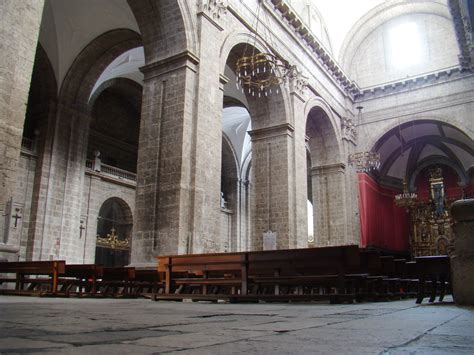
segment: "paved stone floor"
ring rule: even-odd
[[[474,354],[474,308],[460,308],[451,303],[416,306],[414,300],[379,303],[368,303],[349,305],[307,304],[220,304],[153,302],[149,300],[71,299],[13,297],[1,296],[0,301],[0,353],[113,354],[136,354],[167,353],[192,354],[311,354],[320,353],[343,354],[396,354],[415,353],[438,354],[450,353],[461,354]]]

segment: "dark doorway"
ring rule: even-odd
[[[122,200],[118,198],[110,198],[104,202],[99,212],[97,228],[96,249],[95,263],[108,267],[118,267],[128,265],[130,260],[131,231],[133,225],[131,211],[128,205]]]

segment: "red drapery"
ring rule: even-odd
[[[394,196],[400,192],[394,189],[379,186],[370,176],[363,174],[358,174],[360,198],[359,202],[361,233],[361,247],[373,246],[394,251],[405,251],[409,250],[409,233],[410,229],[409,218],[405,210],[396,206],[394,202]]]

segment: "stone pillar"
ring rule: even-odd
[[[314,235],[316,247],[346,244],[347,225],[346,220],[346,209],[345,200],[346,196],[345,181],[345,165],[341,163],[331,164],[311,168],[312,179],[314,218]]]
[[[148,63],[142,70],[145,76],[144,81],[137,173],[137,184],[136,207],[131,261],[133,265],[156,263],[155,256],[166,254],[214,252],[220,250],[220,200],[223,85],[227,79],[219,74],[219,45],[223,28],[218,24],[221,11],[211,5],[200,7],[198,14],[199,36],[201,43],[200,59],[190,51],[184,51],[167,58]]]
[[[359,196],[359,180],[358,175],[355,169],[349,167],[345,172],[346,200],[347,233],[345,237],[345,244],[360,244],[360,219]],[[356,147],[357,137],[356,130],[353,122],[353,118],[341,118],[341,124],[342,138],[344,153],[344,157],[348,158],[350,154],[354,153]]]
[[[451,256],[451,264],[453,288],[454,299],[457,305],[474,305],[474,198],[456,201],[451,207],[451,213],[454,220],[453,230],[455,235],[454,255]]]
[[[294,181],[293,187],[294,195],[294,210],[295,231],[293,243],[289,243],[291,248],[304,248],[308,247],[308,227],[307,206],[308,194],[307,185],[308,181],[307,177],[307,173],[306,130],[306,121],[305,110],[307,81],[300,75],[297,75],[290,80],[290,88],[292,104],[293,122],[295,122],[294,143],[294,168],[292,172]]]
[[[250,132],[252,143],[252,187],[255,192],[252,202],[252,235],[251,250],[261,250],[263,246],[263,233],[269,230],[277,233],[277,249],[294,248],[294,217],[294,127],[289,124],[281,124],[275,126],[257,129]]]
[[[0,39],[2,46],[0,61],[0,112],[0,242],[0,257],[12,258],[19,250],[19,240],[8,240],[9,228],[12,216],[7,210],[13,196],[16,182],[17,165],[20,157],[20,152],[25,115],[36,49],[44,2],[43,0],[0,0]]]

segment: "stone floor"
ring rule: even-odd
[[[153,302],[145,299],[127,300],[95,299],[63,299],[12,297],[2,296],[0,300],[0,353],[119,354],[126,353],[135,354],[166,353],[193,354],[237,354],[241,353],[264,354],[312,354],[316,353],[387,354],[415,353],[438,354],[450,353],[461,354],[474,354],[474,308],[460,308],[451,303],[416,306],[414,300],[346,305],[308,304],[218,304]]]

